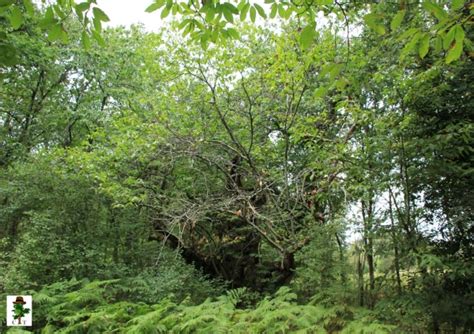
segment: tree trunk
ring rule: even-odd
[[[389,212],[391,224],[392,234],[392,240],[394,247],[394,264],[396,277],[397,287],[397,293],[400,295],[402,291],[400,273],[400,260],[398,244],[397,235],[395,228],[394,220],[393,216],[392,199],[390,195],[389,198]]]
[[[335,233],[337,244],[338,244],[339,256],[340,263],[343,264],[344,262],[344,248],[342,242],[342,241],[337,233]],[[343,270],[345,269],[341,270],[340,279],[341,277],[341,282],[344,286],[346,284],[347,280],[345,270]]]
[[[357,248],[357,257],[358,259],[357,264],[358,284],[359,302],[359,306],[363,307],[364,305],[364,279],[363,275],[364,269],[364,261],[361,261],[361,253],[359,248]]]
[[[369,273],[369,292],[368,305],[371,309],[374,305],[375,299],[375,282],[374,267],[373,244],[372,228],[373,222],[373,203],[370,199],[367,204],[362,200],[362,212],[364,224],[364,242],[367,261]]]

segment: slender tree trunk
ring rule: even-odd
[[[358,284],[359,304],[361,307],[364,306],[364,276],[363,278],[364,270],[364,261],[361,260],[361,252],[359,248],[357,248],[357,256],[358,260],[357,264]]]
[[[374,305],[375,282],[374,267],[373,244],[372,228],[373,222],[373,203],[370,199],[367,204],[362,200],[362,212],[364,224],[364,242],[367,261],[369,273],[369,294],[368,305],[371,309]]]
[[[410,196],[411,190],[409,177],[408,172],[408,167],[405,149],[405,144],[403,136],[400,138],[401,143],[401,147],[399,164],[400,174],[400,179],[402,187],[403,198],[404,208],[404,212],[403,212],[405,228],[407,232],[408,242],[410,249],[416,253],[417,252],[417,248],[416,231],[412,221],[412,212]]]
[[[339,255],[339,259],[342,266],[344,263],[344,248],[342,242],[342,241],[337,233],[335,233],[336,239],[338,245]],[[341,277],[341,282],[344,286],[346,284],[347,280],[345,271],[344,266],[342,271],[341,269],[340,279]]]
[[[392,199],[390,195],[389,198],[389,212],[391,224],[392,234],[392,241],[394,245],[394,264],[396,277],[397,287],[397,293],[400,295],[402,291],[400,273],[400,261],[398,244],[397,235],[395,228],[394,220],[393,216]]]

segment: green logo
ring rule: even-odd
[[[7,326],[32,326],[32,296],[7,296]]]

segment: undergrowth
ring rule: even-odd
[[[194,304],[189,297],[180,302],[173,301],[173,296],[159,300],[157,304],[149,305],[133,298],[133,287],[127,286],[128,281],[120,280],[96,281],[73,281],[54,283],[33,294],[34,306],[33,332],[48,334],[53,333],[126,333],[135,334],[172,333],[367,333],[390,333],[395,327],[379,323],[367,310],[353,308],[346,306],[324,307],[320,305],[305,304],[301,305],[296,303],[296,295],[287,287],[282,287],[274,295],[262,299],[254,308],[240,308],[248,292],[244,289],[237,289],[215,298],[209,298],[198,304]],[[10,329],[7,333],[19,333],[17,329]]]

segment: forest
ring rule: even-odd
[[[474,1],[460,1],[240,0],[152,0],[142,12],[164,22],[159,32],[152,32],[139,25],[125,27],[109,25],[109,16],[95,0],[72,1],[0,0],[0,333],[472,333],[474,329],[474,33]],[[6,320],[6,295],[32,295],[32,327],[10,327]]]

